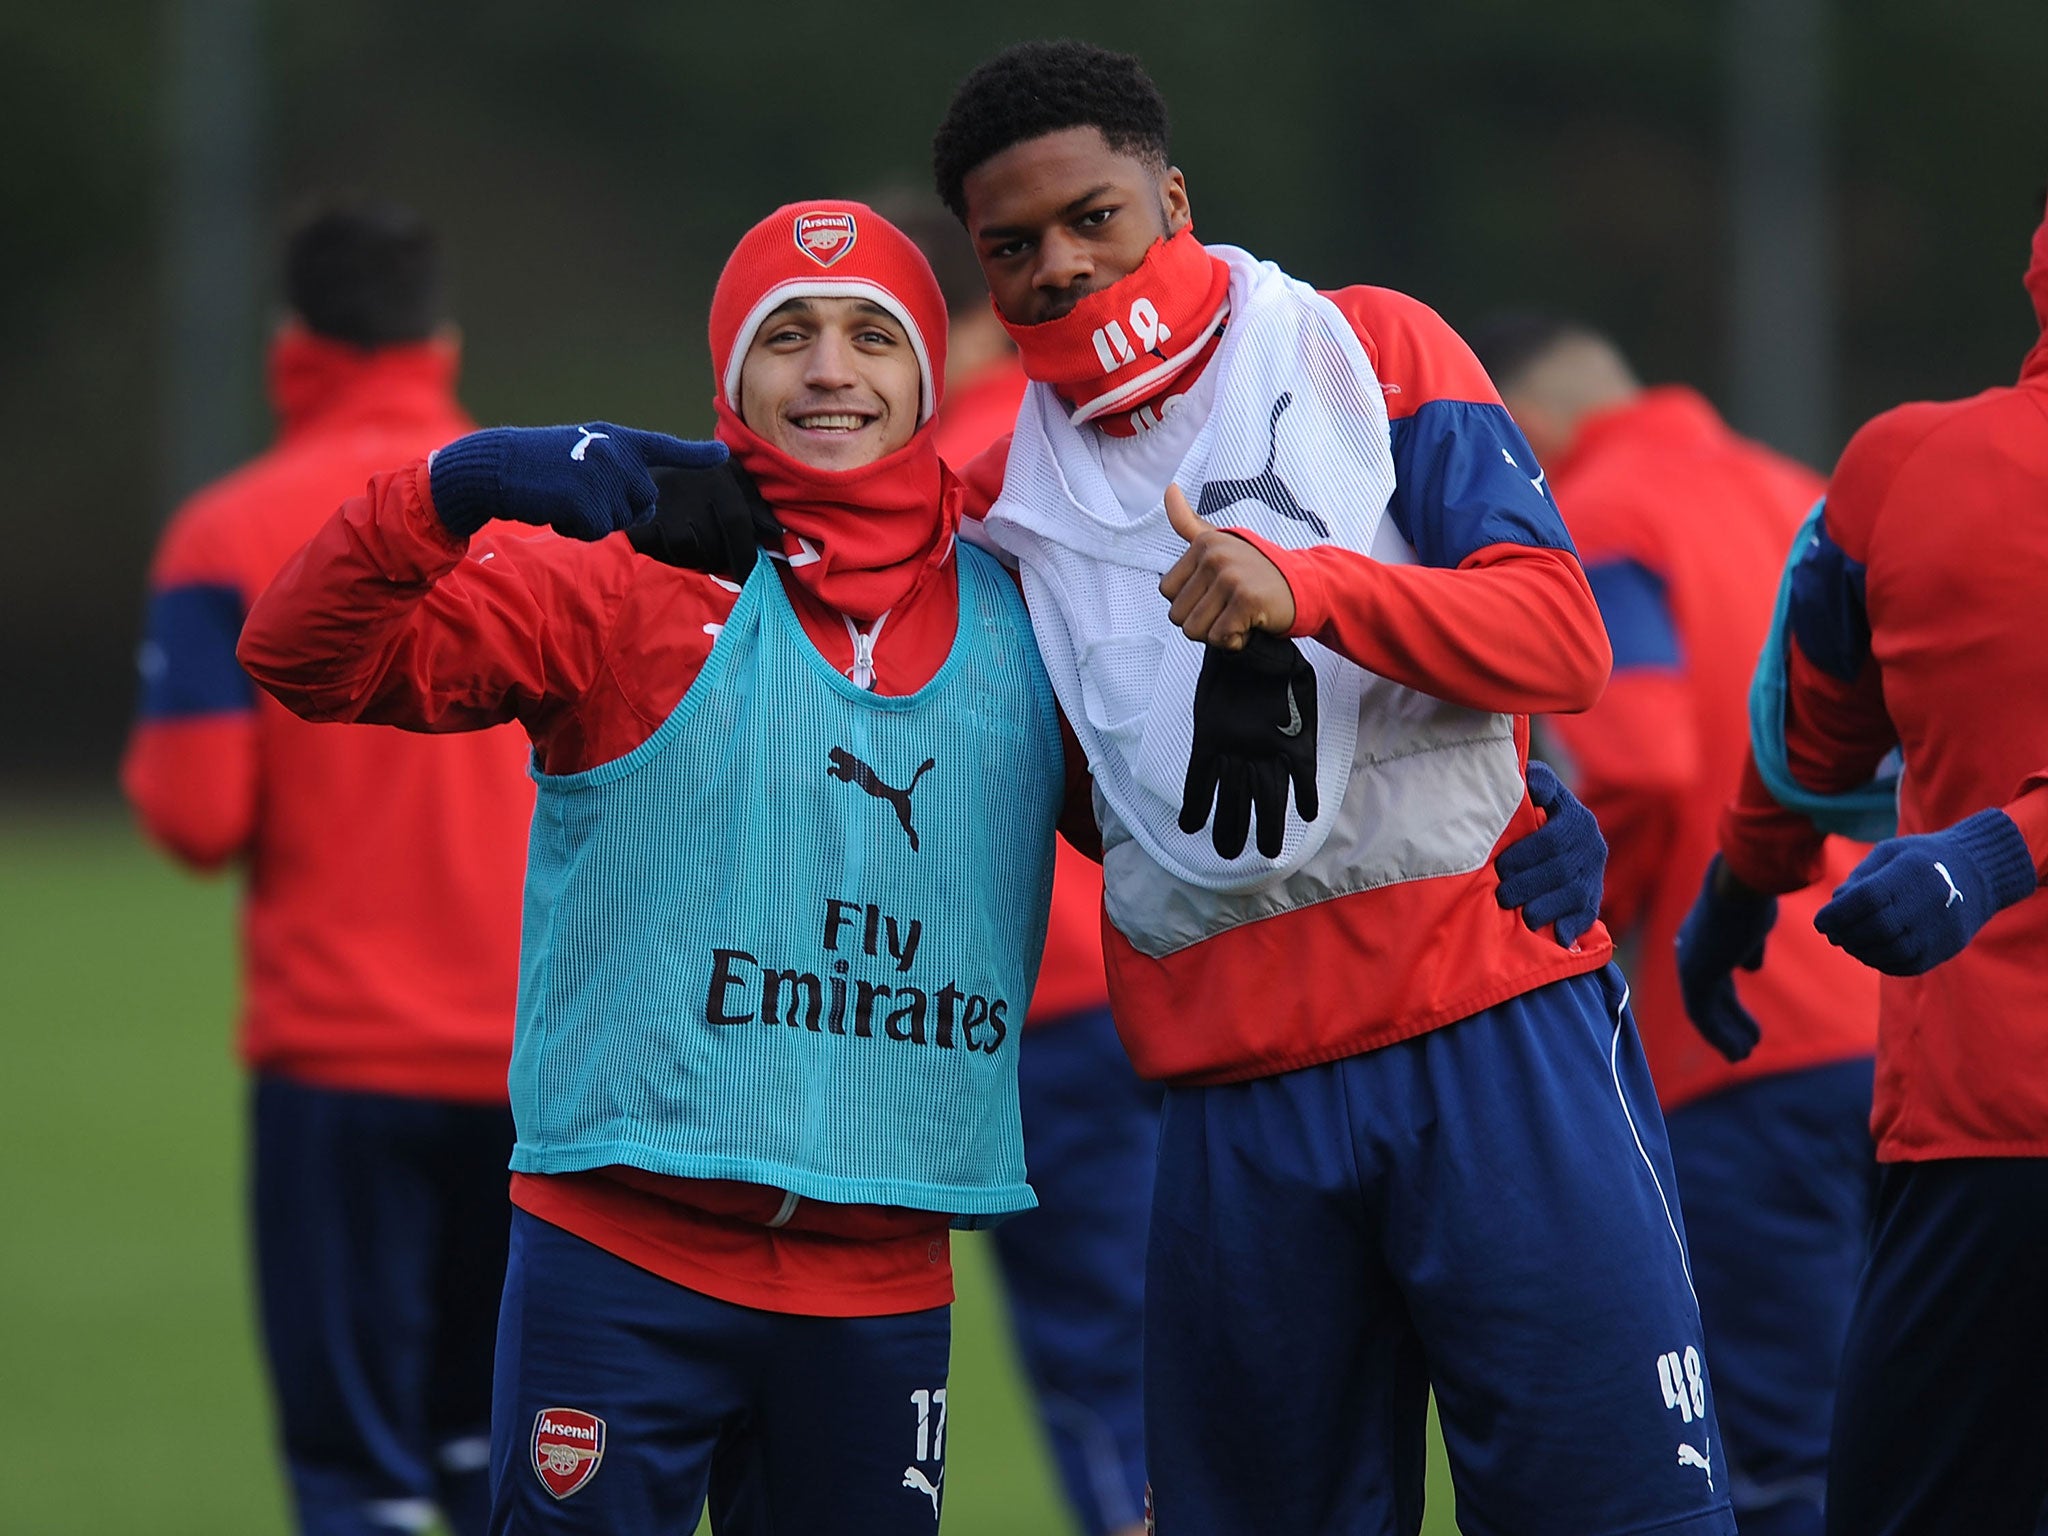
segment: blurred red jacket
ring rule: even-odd
[[[1785,898],[1760,972],[1737,972],[1737,992],[1762,1026],[1762,1041],[1744,1063],[1730,1064],[1701,1037],[1683,1014],[1674,943],[1715,848],[1719,808],[1739,772],[1747,740],[1750,672],[1771,620],[1780,570],[1797,526],[1822,489],[1817,474],[1731,432],[1705,400],[1690,390],[1664,386],[1585,419],[1567,455],[1550,469],[1550,483],[1603,612],[1615,654],[1615,669],[1603,698],[1583,715],[1547,717],[1542,729],[1564,747],[1578,795],[1597,814],[1611,846],[1602,916],[1619,941],[1635,943],[1627,968],[1637,1020],[1662,1103],[1667,1111],[1740,1081],[1873,1053],[1876,1033],[1877,976],[1828,944],[1811,926],[1812,914],[1865,850],[1836,838],[1827,845],[1825,885]]]
[[[1957,401],[1908,403],[1872,419],[1849,442],[1828,484],[1824,522],[1793,594],[1785,729],[1790,769],[1803,785],[1826,793],[1862,784],[1893,745],[1904,753],[1898,832],[1908,835],[1942,829],[1988,806],[2006,809],[2042,870],[2048,870],[2048,648],[2039,637],[2044,572],[2048,572],[2048,219],[2037,229],[2026,283],[2041,330],[2016,383]],[[1881,1161],[2048,1154],[2048,896],[2036,894],[1992,918],[1960,955],[1918,977],[1881,977],[1874,1125]],[[1822,843],[1805,818],[1778,808],[1747,758],[1737,799],[1722,818],[1721,847],[1734,874],[1760,890],[1793,891],[1823,876]]]
[[[471,428],[453,395],[457,353],[439,342],[364,350],[294,330],[281,335],[270,357],[270,389],[282,430],[271,450],[190,498],[166,527],[151,572],[138,712],[121,769],[122,786],[149,836],[179,860],[197,868],[244,865],[242,1059],[252,1068],[323,1086],[476,1102],[504,1101],[517,978],[520,892],[533,799],[523,735],[515,728],[439,740],[381,727],[315,727],[255,690],[234,656],[245,613],[279,568],[376,471],[421,455]]]
[[[1038,981],[1027,1016],[1028,1025],[1108,1006],[1101,931],[1102,876],[1099,866],[1063,840],[1057,844],[1052,909]],[[1020,362],[1013,356],[975,373],[949,392],[936,423],[936,441],[941,456],[950,466],[964,466],[1012,432],[1027,381]]]

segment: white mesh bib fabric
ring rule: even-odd
[[[1316,671],[1319,709],[1318,772],[1326,812],[1316,823],[1304,823],[1291,804],[1282,852],[1270,860],[1251,848],[1231,861],[1215,854],[1208,831],[1184,834],[1177,823],[1192,737],[1192,698],[1205,651],[1171,624],[1157,582],[1187,548],[1170,527],[1162,500],[1137,514],[1125,509],[1103,474],[1093,431],[1070,425],[1068,413],[1048,386],[1032,384],[1020,412],[1001,496],[986,518],[984,537],[1019,561],[1035,634],[1054,688],[1089,758],[1098,791],[1118,820],[1165,871],[1195,886],[1223,892],[1256,890],[1304,866],[1329,837],[1336,797],[1350,780],[1367,673],[1311,640],[1296,641]],[[1243,527],[1285,548],[1335,544],[1382,558],[1413,559],[1404,542],[1382,526],[1395,479],[1383,392],[1355,332],[1336,306],[1303,283],[1231,246],[1209,248],[1230,266],[1230,322],[1211,366],[1220,376],[1215,403],[1174,478],[1198,513],[1215,525]]]

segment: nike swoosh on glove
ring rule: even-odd
[[[1291,639],[1255,630],[1239,651],[1207,646],[1192,705],[1195,729],[1178,826],[1190,835],[1199,832],[1215,806],[1211,840],[1219,856],[1236,859],[1243,851],[1256,808],[1258,852],[1269,858],[1279,857],[1284,842],[1288,788],[1292,784],[1297,808],[1304,822],[1318,816],[1316,674]]]
[[[2016,824],[2003,810],[1992,808],[1974,814],[1939,832],[1892,838],[1877,844],[1815,916],[1813,926],[1834,944],[1878,971],[1895,976],[1919,975],[1959,954],[1991,916],[2036,891],[2038,881],[2032,855]]]
[[[1526,767],[1530,799],[1547,814],[1543,825],[1504,848],[1494,864],[1500,881],[1495,898],[1504,909],[1518,909],[1531,932],[1554,924],[1557,942],[1569,950],[1588,931],[1599,915],[1608,847],[1593,814],[1571,794],[1547,763],[1532,759]]]
[[[780,548],[784,532],[752,480],[736,460],[702,467],[659,467],[651,472],[659,496],[653,517],[629,529],[628,538],[636,551],[667,564],[743,581],[750,574],[760,548]]]
[[[1693,906],[1681,926],[1676,941],[1676,960],[1684,1009],[1696,1029],[1725,1059],[1737,1063],[1748,1056],[1760,1038],[1760,1026],[1739,1000],[1734,983],[1733,969],[1758,970],[1763,962],[1765,942],[1777,918],[1777,898],[1721,887],[1722,858],[1716,853]]]
[[[434,453],[430,464],[430,487],[435,510],[450,534],[466,538],[494,517],[550,527],[567,536],[592,541],[638,523],[654,511],[658,492],[650,470],[661,467],[692,468],[723,464],[728,456],[723,443],[690,441],[601,422],[583,426],[487,429],[466,435]]]

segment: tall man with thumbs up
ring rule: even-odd
[[[1545,911],[1506,912],[1524,870],[1512,841],[1540,823],[1554,780],[1526,759],[1528,713],[1584,710],[1604,685],[1610,658],[1598,611],[1533,456],[1467,347],[1422,303],[1379,288],[1320,293],[1241,251],[1195,241],[1186,181],[1168,158],[1165,106],[1137,60],[1071,42],[1008,49],[962,83],[934,140],[937,189],[965,226],[1031,383],[982,534],[1016,557],[1047,673],[1089,758],[1104,846],[1106,959],[1116,1022],[1140,1072],[1168,1082],[1148,1264],[1145,1437],[1160,1531],[1412,1532],[1421,1519],[1425,1400],[1435,1388],[1467,1532],[1700,1535],[1734,1530],[1663,1127],[1604,929],[1536,933]]]

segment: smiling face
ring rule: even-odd
[[[1014,144],[973,168],[961,181],[966,225],[998,309],[1012,324],[1036,324],[1063,317],[1084,297],[1123,278],[1139,266],[1154,243],[1186,226],[1191,216],[1182,172],[1112,148],[1099,128],[1088,126],[1064,129]]]
[[[859,469],[907,445],[918,428],[922,388],[921,364],[902,323],[878,304],[854,296],[793,298],[770,313],[749,344],[739,382],[738,414],[755,433],[797,461],[826,470]]]

